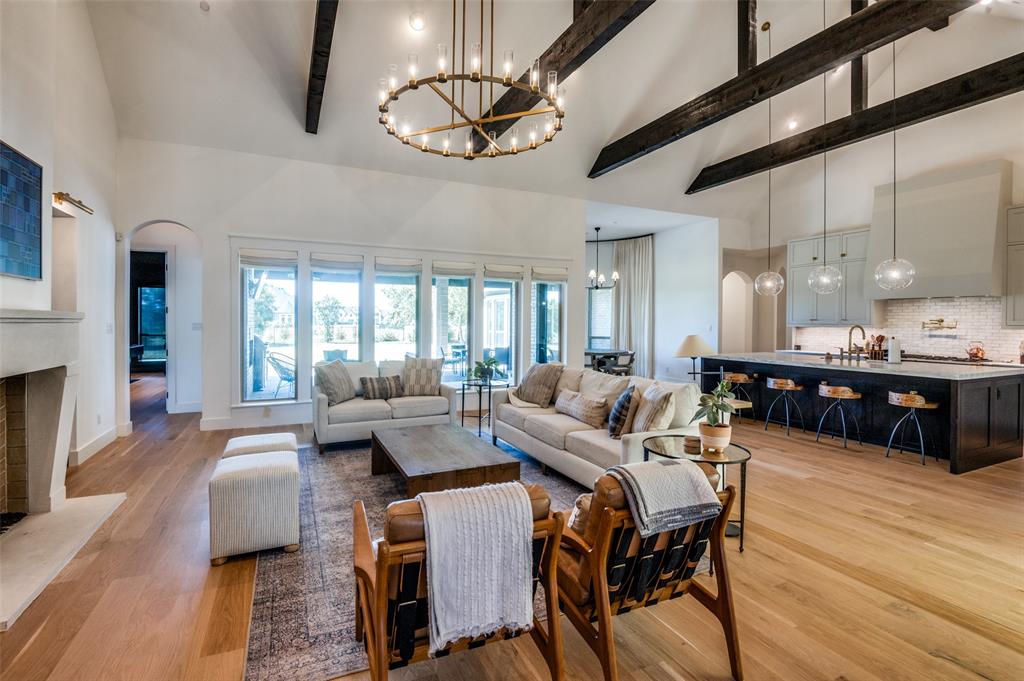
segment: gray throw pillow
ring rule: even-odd
[[[330,406],[355,398],[355,387],[345,366],[339,359],[334,361],[317,363],[314,368],[317,386],[327,397]]]
[[[381,399],[385,400],[404,396],[402,380],[401,376],[393,375],[395,376],[373,377],[363,377],[360,379],[363,391],[364,399]]]
[[[523,401],[535,404],[543,408],[548,407],[551,403],[554,392],[563,368],[561,364],[533,364],[515,391],[517,395]]]
[[[440,394],[440,389],[443,359],[421,358],[406,357],[405,363],[403,387],[405,396],[436,396]]]

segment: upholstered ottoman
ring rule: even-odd
[[[297,455],[294,451],[278,451],[233,456],[219,460],[209,483],[210,547],[211,565],[222,565],[230,556],[279,547],[291,553],[299,548],[299,471]]]
[[[284,432],[276,433],[260,434],[236,437],[229,440],[221,457],[226,458],[238,455],[255,453],[288,451],[297,452],[297,439],[293,433]]]

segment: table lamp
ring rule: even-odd
[[[700,373],[696,371],[696,358],[704,356],[714,354],[714,350],[700,335],[688,335],[684,339],[674,355],[680,358],[687,357],[691,357],[692,365],[691,376],[695,377]]]

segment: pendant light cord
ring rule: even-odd
[[[827,264],[827,72],[822,74],[823,82],[823,123],[822,127],[823,147],[823,259]],[[826,28],[826,2],[823,0],[822,7],[822,24],[823,32]]]
[[[772,97],[768,97],[768,145],[770,158],[769,158],[768,181],[768,271],[772,271],[771,260],[771,237],[772,215],[772,174],[773,162],[772,139]],[[769,61],[772,56],[772,41],[770,29],[771,27],[770,22],[765,21],[762,27],[762,31],[768,33],[768,41]]]
[[[896,111],[896,41],[892,41],[892,66],[891,64],[893,89],[892,96],[892,110],[893,128],[892,133],[893,155],[893,260],[897,258],[896,229],[897,219],[896,215],[897,209],[897,184],[896,165],[897,161],[896,146],[896,130],[897,126]]]

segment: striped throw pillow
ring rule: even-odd
[[[657,384],[653,384],[642,394],[631,432],[642,432],[666,430],[671,422],[675,407],[673,392],[665,389]]]
[[[614,404],[610,412],[608,422],[609,434],[614,439],[620,439],[623,434],[630,431],[626,428],[632,416],[634,417],[640,401],[636,393],[636,388],[631,386],[621,394]]]
[[[558,397],[555,406],[556,411],[570,416],[594,428],[599,428],[603,426],[608,412],[605,399],[596,400],[588,398],[577,392],[568,390],[563,390]]]
[[[398,397],[402,397],[404,393],[403,385],[401,376],[386,376],[382,377],[362,377],[360,380],[363,391],[364,399],[381,399],[385,400]]]
[[[403,387],[405,396],[435,396],[440,394],[440,388],[443,358],[420,358],[406,357],[405,362]]]
[[[327,396],[329,407],[355,398],[355,388],[348,371],[344,364],[339,359],[334,361],[317,363],[314,367],[316,383],[322,393]]]

